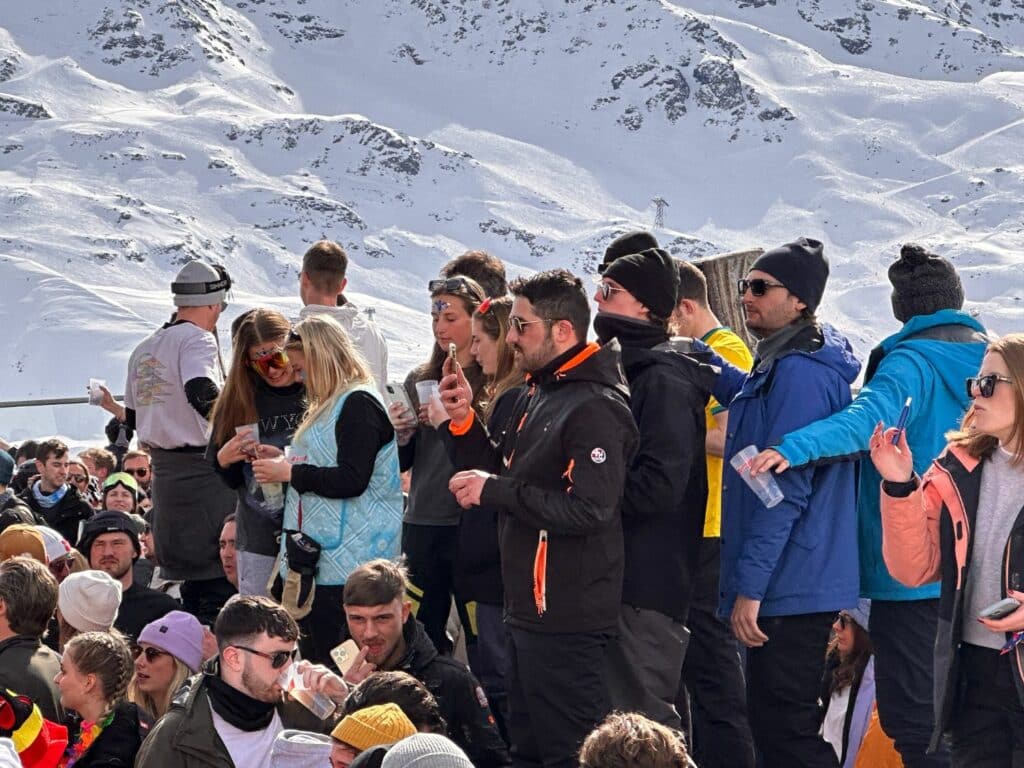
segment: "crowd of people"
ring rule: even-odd
[[[735,287],[754,349],[716,317],[701,269],[671,257],[649,232],[630,232],[609,243],[591,290],[568,270],[550,270],[508,282],[502,261],[480,250],[457,256],[427,286],[435,342],[427,359],[401,379],[390,379],[385,336],[346,295],[348,257],[336,242],[318,241],[303,256],[298,319],[267,308],[248,308],[231,323],[231,361],[223,365],[217,328],[232,288],[227,270],[195,260],[183,266],[171,286],[175,312],[129,358],[123,405],[103,389],[109,445],[73,455],[59,438],[25,441],[0,452],[0,766],[184,768],[242,766],[493,766],[702,768],[1024,766],[1024,333],[996,338],[964,310],[964,286],[950,261],[907,244],[888,270],[898,331],[873,348],[854,396],[861,365],[844,333],[816,315],[830,275],[822,243],[804,237],[761,254]]]

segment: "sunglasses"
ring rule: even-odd
[[[975,397],[974,393],[975,387],[979,395],[984,398],[989,398],[993,396],[997,382],[1013,383],[1012,379],[992,373],[984,376],[972,377],[968,377],[965,382],[967,395],[971,400]]]
[[[287,353],[283,349],[278,348],[249,361],[250,366],[266,377],[272,369],[279,370],[288,367],[290,363]]]
[[[520,317],[513,315],[509,317],[509,326],[519,335],[523,335],[526,326],[537,323],[552,322],[554,321],[544,318],[533,320],[524,320]]]
[[[140,468],[130,469],[126,468],[121,471],[138,478],[142,478],[147,476],[149,472],[149,468]]]
[[[85,475],[73,474],[69,474],[67,477],[68,481],[78,484],[87,482],[89,478]]]
[[[279,651],[272,653],[263,652],[249,647],[238,645],[234,645],[235,648],[260,656],[269,660],[273,669],[279,669],[283,667],[288,663],[296,658],[298,654],[298,647],[289,651]]]
[[[143,655],[148,663],[153,663],[162,656],[171,654],[155,647],[150,646],[144,648],[140,646],[133,646],[133,657],[136,659]]]
[[[73,563],[73,557],[70,555],[66,555],[54,559],[49,562],[48,566],[51,572],[55,575],[62,575],[70,571]]]
[[[740,298],[744,296],[748,289],[754,297],[763,297],[769,288],[786,288],[783,284],[776,282],[772,282],[762,279],[748,279],[745,278],[737,280],[737,291]]]
[[[618,291],[626,292],[626,289],[620,287],[616,287],[605,281],[600,281],[597,285],[602,299],[606,301],[610,298],[613,292],[620,292]]]
[[[843,613],[838,613],[833,623],[838,623],[841,629],[845,630],[848,626],[851,619],[847,614]]]
[[[293,329],[289,331],[287,338],[287,343],[302,343],[302,338],[298,332]]]

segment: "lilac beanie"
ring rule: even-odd
[[[176,610],[170,612],[160,619],[154,621],[144,627],[138,638],[138,643],[151,645],[167,652],[182,662],[193,672],[199,672],[204,657],[202,648],[204,633],[203,628],[195,617],[188,613]]]

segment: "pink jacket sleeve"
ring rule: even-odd
[[[888,496],[882,487],[881,494],[881,514],[883,537],[882,547],[883,557],[890,574],[898,581],[909,587],[915,587],[935,581],[940,578],[941,553],[940,548],[940,518],[943,508],[942,500],[932,480],[933,468],[926,473],[918,488],[908,496],[900,498]]]

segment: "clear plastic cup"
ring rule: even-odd
[[[238,426],[235,429],[236,434],[241,435],[248,433],[248,437],[244,438],[241,447],[243,452],[252,459],[259,458],[256,449],[259,443],[260,437],[258,422],[250,424]]]
[[[770,472],[765,472],[755,476],[751,476],[751,463],[760,451],[755,445],[749,445],[734,455],[730,461],[731,465],[740,475],[746,483],[755,493],[766,508],[774,507],[782,501],[784,497],[775,479]]]
[[[320,720],[325,720],[336,710],[337,706],[333,700],[323,693],[314,691],[304,687],[302,675],[297,670],[297,664],[292,662],[279,678],[278,682],[286,693],[301,704]]]
[[[87,389],[89,397],[89,404],[95,406],[101,405],[103,400],[103,393],[101,387],[106,387],[106,381],[101,379],[91,378],[90,377]]]
[[[420,406],[427,405],[434,396],[439,396],[439,382],[435,380],[426,380],[415,383],[418,401]]]

